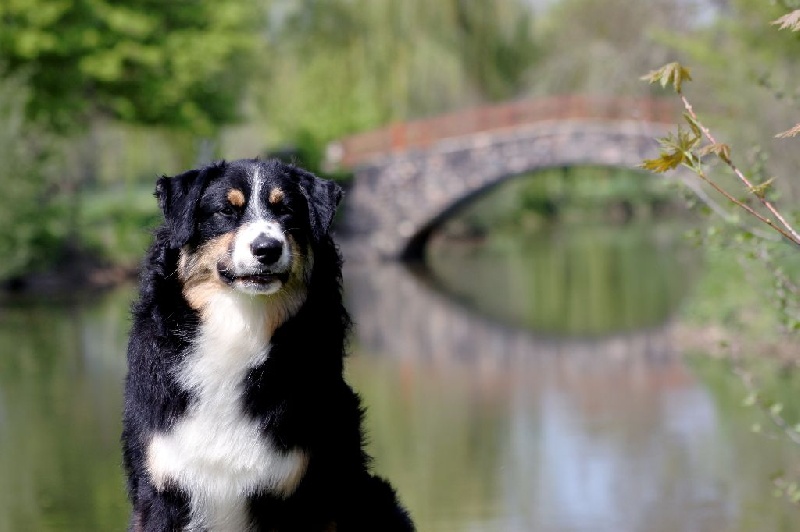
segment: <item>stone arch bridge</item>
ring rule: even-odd
[[[431,233],[458,208],[476,196],[512,177],[544,168],[592,165],[636,168],[644,158],[657,155],[657,137],[664,135],[675,122],[677,108],[668,101],[656,99],[621,99],[562,96],[492,105],[395,125],[341,139],[328,146],[327,163],[329,167],[353,169],[354,181],[346,202],[344,227],[361,245],[361,255],[383,258],[419,259]]]

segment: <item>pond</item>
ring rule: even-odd
[[[738,394],[713,394],[676,349],[671,334],[671,318],[691,287],[692,271],[700,267],[682,243],[680,226],[645,224],[571,226],[570,231],[549,230],[523,240],[508,236],[432,242],[431,271],[410,270],[398,264],[346,264],[347,302],[356,323],[348,367],[349,380],[366,401],[370,448],[378,471],[391,479],[422,531],[775,531],[800,529],[798,510],[772,494],[771,475],[797,462],[797,453],[785,444],[752,433]],[[0,308],[0,531],[124,531],[128,511],[119,454],[121,395],[131,285],[99,296],[69,301],[22,301]]]

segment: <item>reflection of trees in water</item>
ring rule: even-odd
[[[125,341],[128,321],[129,292],[125,289],[90,305],[79,303],[64,305],[51,303],[0,309],[0,530],[113,530],[122,528],[128,511],[120,465],[119,441]]]
[[[387,265],[345,268],[348,303],[356,323],[354,342],[358,354],[350,361],[351,375],[369,405],[368,423],[379,469],[397,481],[404,498],[429,530],[443,525],[490,526],[492,530],[540,529],[544,526],[568,527],[615,526],[619,529],[640,529],[655,514],[658,526],[677,523],[677,529],[701,518],[685,512],[709,490],[710,521],[720,524],[726,517],[718,487],[710,484],[714,465],[703,467],[705,449],[701,441],[715,425],[713,408],[686,372],[671,345],[668,326],[641,332],[586,339],[545,337],[489,321],[434,290],[399,266]]]
[[[620,225],[557,224],[535,232],[493,234],[477,245],[445,238],[434,239],[428,257],[434,277],[443,290],[468,303],[485,315],[532,329],[570,335],[583,334],[603,335],[611,332],[636,330],[661,325],[672,315],[690,287],[697,260],[683,234],[684,227],[677,223]]]

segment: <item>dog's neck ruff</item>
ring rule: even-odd
[[[197,338],[177,371],[177,380],[193,397],[185,415],[168,432],[156,434],[150,442],[148,450],[148,469],[155,486],[162,489],[172,482],[189,494],[191,507],[191,530],[234,531],[248,531],[247,497],[257,492],[268,491],[280,496],[288,496],[295,490],[306,469],[307,457],[301,450],[279,451],[254,421],[244,412],[242,402],[244,380],[249,370],[264,362],[269,354],[271,329],[269,316],[270,306],[261,298],[239,293],[233,290],[222,290],[213,296],[205,310]]]

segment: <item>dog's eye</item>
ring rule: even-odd
[[[292,211],[290,207],[281,201],[280,203],[276,203],[271,205],[273,213],[280,216],[281,215],[290,214]]]
[[[216,213],[218,214],[225,217],[230,217],[235,215],[236,214],[236,210],[233,206],[229,205],[226,205]]]

